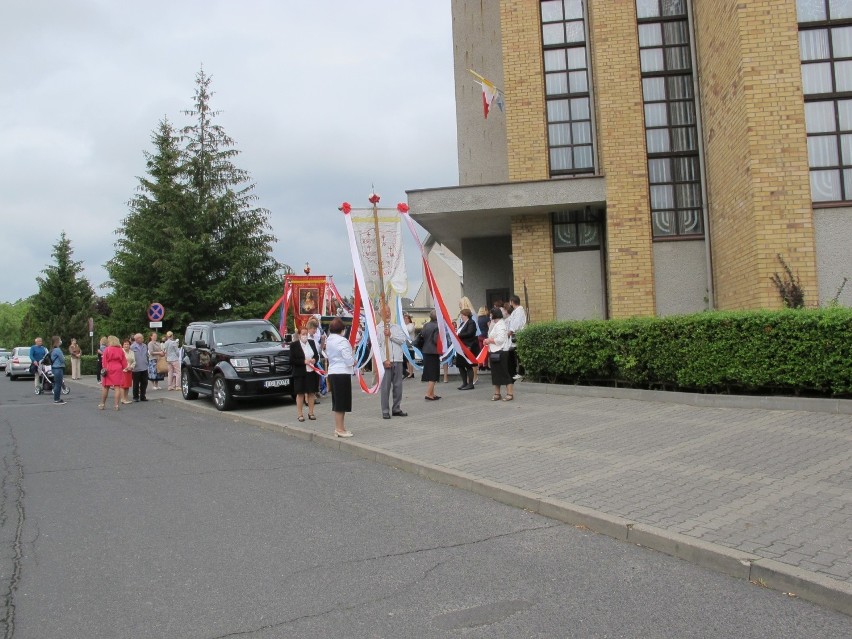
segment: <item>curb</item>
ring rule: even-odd
[[[509,506],[526,510],[573,526],[585,528],[593,532],[660,552],[689,562],[704,568],[750,582],[852,616],[852,585],[816,573],[709,542],[635,522],[567,502],[543,498],[533,493],[509,486],[476,478],[465,473],[452,471],[400,455],[394,455],[367,445],[351,441],[336,441],[330,436],[307,432],[305,438],[373,462],[377,462],[440,483],[471,492]],[[280,431],[297,436],[298,428],[276,427]]]
[[[358,458],[392,467],[430,480],[480,495],[509,506],[526,510],[557,521],[660,552],[689,562],[707,569],[751,582],[847,615],[852,616],[852,585],[814,572],[726,547],[559,500],[545,498],[522,489],[478,478],[463,472],[450,470],[409,457],[350,440],[344,440],[295,426],[277,424],[264,419],[233,413],[215,413],[260,429],[276,432],[353,455]],[[619,398],[652,401],[660,394],[726,400],[731,396],[710,396],[631,389],[567,386],[564,392],[553,392],[546,384],[524,383],[525,389],[534,392],[572,396]],[[192,402],[178,401],[178,397],[157,397],[155,402],[173,401],[178,407],[192,412],[210,414],[210,410]],[[812,408],[783,408],[776,405],[772,410],[810,410],[814,412],[837,412],[829,406]],[[852,414],[852,401],[807,399],[805,403],[820,402],[847,402],[849,411],[839,410],[844,414]],[[662,403],[683,403],[695,406],[724,406],[717,403],[694,404],[673,399]],[[734,404],[729,407],[767,409],[767,406]],[[794,398],[741,398],[760,400],[787,399],[797,403],[803,400]],[[583,392],[594,390],[605,392]]]

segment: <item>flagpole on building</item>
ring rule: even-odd
[[[383,265],[379,230],[378,211],[378,204],[380,200],[380,196],[373,191],[370,195],[369,200],[372,204],[377,258],[378,276],[380,287],[380,312],[382,321],[387,329],[390,327],[389,321],[385,319],[384,312],[387,305],[384,282],[383,271]],[[384,351],[386,360],[390,360],[389,336],[384,335],[385,343],[385,347]]]

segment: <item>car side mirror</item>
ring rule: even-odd
[[[202,340],[197,340],[195,343],[196,348],[204,349],[208,348],[208,346],[206,342]]]

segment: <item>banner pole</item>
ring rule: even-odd
[[[378,204],[380,197],[372,192],[369,199],[372,204],[375,236],[379,284],[380,284],[380,312],[382,320],[385,325],[385,328],[389,328],[389,322],[384,319],[384,310],[387,305],[385,291],[383,273],[383,265],[378,217]],[[384,335],[385,345],[384,353],[387,360],[390,360],[389,339],[387,335]]]

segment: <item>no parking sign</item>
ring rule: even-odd
[[[152,302],[147,309],[147,315],[151,328],[157,328],[162,327],[162,323],[165,313],[165,309],[163,305],[158,302]]]

